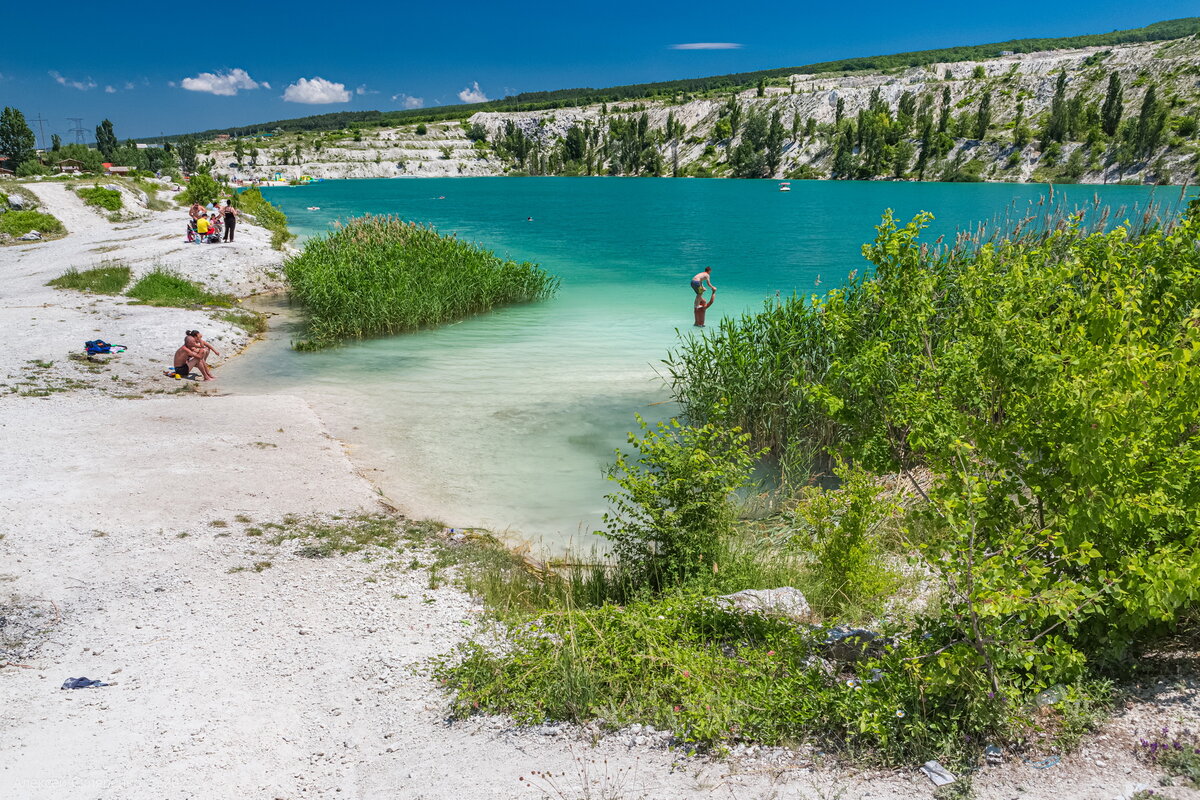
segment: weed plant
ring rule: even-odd
[[[56,287],[109,295],[116,295],[121,293],[129,283],[131,275],[129,267],[117,261],[105,261],[98,267],[82,271],[72,268],[62,275],[48,282],[48,285]]]
[[[128,296],[146,305],[191,308],[200,306],[231,307],[236,301],[231,295],[211,293],[201,285],[164,268],[159,267],[143,276],[127,292]]]
[[[63,234],[67,231],[61,221],[49,214],[36,211],[8,211],[0,216],[0,233],[8,234],[12,236],[20,236],[35,230],[42,234]]]
[[[435,229],[395,218],[368,216],[354,219],[333,233],[307,241],[303,252],[286,260],[284,268],[294,296],[307,310],[309,339],[299,347],[313,349],[328,346],[344,340],[405,332],[442,324],[511,304],[547,299],[556,291],[559,281],[535,265],[505,260],[484,249],[451,236],[440,236]]]
[[[124,206],[120,191],[97,186],[77,189],[77,194],[84,200],[85,204],[100,208],[112,212],[118,211]]]
[[[235,195],[233,199],[235,204],[239,210],[246,214],[251,215],[256,223],[272,232],[271,244],[274,249],[281,250],[295,236],[287,230],[288,221],[285,213],[277,206],[266,200],[258,188],[250,188]]]

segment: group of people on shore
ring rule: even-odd
[[[187,330],[184,341],[175,353],[173,370],[164,372],[165,375],[179,379],[185,379],[189,378],[193,369],[197,371],[205,381],[216,380],[207,363],[207,359],[210,352],[218,356],[222,355],[202,335],[198,330]]]
[[[238,212],[229,199],[221,203],[215,200],[206,207],[197,202],[192,205],[189,211],[189,220],[187,232],[187,241],[193,243],[230,243],[234,241]]]

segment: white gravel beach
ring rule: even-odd
[[[229,394],[220,380],[203,386],[161,376],[187,328],[200,328],[228,358],[251,343],[241,330],[193,311],[133,305],[126,298],[83,294],[44,285],[71,267],[87,269],[106,259],[122,260],[138,274],[161,263],[218,291],[241,295],[278,289],[282,254],[269,248],[269,232],[241,225],[234,245],[185,245],[183,212],[139,210],[132,219],[112,224],[59,184],[26,184],[70,232],[62,239],[0,248],[0,636],[0,800],[106,800],[330,798],[731,798],[920,798],[932,796],[932,784],[912,767],[854,774],[805,754],[779,750],[737,753],[726,759],[691,758],[656,732],[636,729],[598,737],[568,726],[517,727],[496,717],[449,723],[445,699],[425,669],[429,659],[447,652],[474,627],[483,609],[449,582],[432,589],[419,544],[394,563],[371,551],[318,560],[299,556],[296,542],[273,544],[253,532],[292,515],[321,518],[387,510],[380,496],[302,397]],[[1015,763],[985,770],[974,779],[976,798],[1113,798],[1158,780],[1133,754],[1134,732],[1152,724],[1193,724],[1198,718],[1195,684],[1183,678],[1146,687],[1146,696],[1051,770]],[[97,336],[129,348],[99,364],[68,357]],[[66,690],[59,686],[72,676],[101,680],[106,687]],[[1167,797],[1198,797],[1191,788],[1155,788]]]

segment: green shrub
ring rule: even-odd
[[[559,281],[535,265],[504,260],[488,251],[450,236],[441,236],[433,229],[391,217],[368,217],[355,218],[333,233],[307,241],[302,252],[285,261],[285,271],[294,295],[304,307],[308,315],[309,347],[327,346],[344,339],[403,332],[453,321],[503,305],[546,299],[555,292]]]
[[[122,195],[119,191],[98,186],[76,189],[77,193],[87,205],[95,206],[110,211],[119,211],[123,205]]]
[[[198,306],[208,306],[229,307],[235,303],[235,298],[229,295],[211,293],[198,283],[186,279],[176,273],[160,267],[145,275],[127,292],[128,296],[137,300],[146,305],[190,308]]]
[[[427,126],[423,123],[421,123],[416,126],[415,131],[416,135],[421,136],[425,136],[427,133]]]
[[[18,164],[15,171],[16,177],[23,177],[46,176],[51,174],[51,170],[37,160],[31,159]]]
[[[183,202],[187,205],[198,203],[205,205],[212,203],[226,193],[226,189],[210,176],[202,173],[198,173],[191,176],[182,195]]]
[[[50,281],[48,285],[57,287],[110,295],[120,294],[128,284],[131,276],[129,267],[118,262],[105,262],[99,267],[82,271],[72,268],[61,276]]]
[[[43,234],[59,234],[67,232],[61,221],[49,214],[35,211],[9,211],[0,215],[0,233],[5,233],[14,236],[20,236],[33,230],[37,231]]]
[[[665,587],[681,585],[702,574],[718,572],[720,558],[732,532],[735,517],[732,496],[748,483],[755,456],[748,451],[748,435],[709,424],[698,427],[685,426],[673,419],[652,429],[638,416],[642,436],[629,434],[636,458],[619,451],[609,474],[622,490],[608,497],[614,510],[605,514],[605,529],[601,534],[611,542],[619,568],[635,585],[657,591]]]
[[[233,202],[239,210],[251,215],[256,223],[272,232],[272,247],[277,250],[282,250],[285,244],[295,236],[288,231],[288,221],[284,212],[278,207],[265,199],[258,188],[254,187],[236,194],[233,198]]]

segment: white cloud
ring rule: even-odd
[[[360,86],[355,90],[355,94],[359,95],[359,96],[371,94],[377,94],[380,92],[377,90],[369,90],[365,84]]]
[[[106,85],[104,88],[105,93],[112,94],[118,92],[114,87],[110,85]]]
[[[203,72],[194,77],[183,78],[180,84],[185,90],[208,93],[220,96],[236,96],[240,90],[253,90],[261,87],[270,88],[268,84],[254,81],[244,69],[237,68],[229,71],[213,73]]]
[[[351,92],[346,89],[344,84],[332,82],[318,77],[312,79],[300,78],[295,83],[288,86],[282,96],[285,101],[306,104],[324,104],[348,102],[351,98]]]
[[[86,91],[96,87],[98,85],[89,77],[83,81],[70,80],[56,71],[50,71],[48,74],[58,83],[63,86],[76,89],[82,91]]]
[[[744,46],[740,43],[724,42],[695,42],[691,43],[670,44],[669,49],[680,50],[725,50],[740,49]]]
[[[487,102],[488,98],[480,88],[479,84],[476,80],[472,85],[459,92],[457,96],[464,103],[476,103]]]
[[[425,102],[424,98],[411,96],[403,93],[399,93],[391,96],[392,101],[400,101],[406,109],[414,109],[423,107]]]
[[[135,88],[135,84],[131,81],[126,81],[124,84],[124,88],[127,90],[132,90]]]

